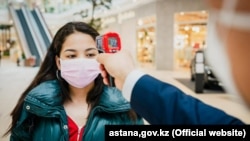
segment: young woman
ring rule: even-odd
[[[99,65],[95,59],[98,54],[95,39],[99,34],[97,31],[85,23],[81,22],[70,22],[60,28],[56,34],[41,66],[33,81],[23,93],[11,114],[12,118],[12,122],[10,128],[5,135],[11,132],[10,141],[19,141],[23,140],[28,141],[80,141],[100,141],[105,139],[104,134],[105,125],[120,124],[143,124],[143,119],[131,110],[129,102],[125,100],[121,93],[118,89],[111,87],[104,86],[100,72]]]

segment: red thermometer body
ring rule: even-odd
[[[119,36],[120,35],[114,32],[108,32],[108,33],[96,37],[96,41],[97,47],[100,53],[115,53],[121,49],[121,41]],[[113,87],[115,86],[114,79],[114,78],[109,75],[108,77],[109,79],[109,85]]]

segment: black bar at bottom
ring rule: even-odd
[[[121,139],[129,140],[134,141],[142,140],[153,141],[179,140],[196,139],[228,139],[240,141],[249,141],[250,139],[250,125],[242,126],[220,125],[205,125],[207,126],[199,125],[192,126],[182,125],[175,126],[169,125],[106,125],[105,128],[105,141],[109,141]]]

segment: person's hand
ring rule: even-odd
[[[97,56],[97,60],[100,64],[101,74],[102,75],[104,84],[108,85],[109,84],[108,80],[108,72],[115,80],[115,84],[118,89],[122,90],[123,85],[128,74],[136,68],[135,65],[135,64],[131,55],[128,51],[124,50],[111,54],[106,53],[102,53]]]

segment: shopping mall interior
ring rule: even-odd
[[[93,8],[90,1],[86,0],[57,0],[53,1],[43,0],[7,0],[1,2],[0,13],[2,18],[0,22],[1,42],[0,50],[2,50],[4,54],[10,56],[15,62],[18,58],[21,64],[25,66],[25,59],[35,57],[37,62],[41,61],[56,31],[64,24],[71,21],[82,21],[86,22],[95,21],[95,25],[101,34],[112,31],[119,33],[122,39],[122,48],[128,48],[132,52],[134,57],[140,66],[144,67],[148,67],[160,70],[172,70],[180,68],[188,68],[196,50],[201,49],[206,47],[206,27],[208,16],[208,12],[205,5],[200,1],[195,5],[191,5],[187,2],[183,1],[174,2],[170,1],[154,0],[124,0],[114,1],[110,3],[106,2]],[[34,44],[37,49],[31,49],[26,45]],[[179,5],[183,3],[187,3],[184,8]],[[26,39],[30,35],[33,42]],[[166,57],[159,55],[160,54],[166,54]],[[29,29],[30,33],[25,32]],[[173,5],[171,9],[167,8]],[[169,63],[163,63],[167,61]]]
[[[4,122],[6,128],[9,120],[9,111],[3,108],[3,103],[7,104],[11,103],[8,110],[13,107],[18,97],[14,97],[15,101],[9,102],[12,96],[4,97],[3,92],[21,93],[36,72],[44,57],[54,35],[61,26],[71,21],[81,21],[92,24],[101,34],[109,32],[116,32],[120,34],[122,48],[130,50],[139,68],[162,80],[175,84],[185,92],[227,112],[243,120],[250,124],[249,112],[239,100],[235,100],[224,90],[222,85],[214,87],[206,87],[199,93],[195,90],[196,84],[195,80],[191,79],[192,71],[192,61],[197,51],[207,48],[206,42],[207,32],[207,24],[209,16],[208,8],[204,2],[199,0],[106,0],[98,0],[93,7],[93,0],[0,0],[0,48],[2,60],[0,67],[0,99],[6,99],[0,105],[0,122]],[[10,88],[6,88],[6,82],[11,81],[6,75],[26,74],[26,71],[32,75],[21,79],[24,79],[25,84],[15,79],[22,77],[11,78],[21,87],[17,90]],[[20,71],[21,72],[9,71],[11,69]],[[1,128],[0,135],[5,129]],[[6,137],[0,140],[7,141]]]

